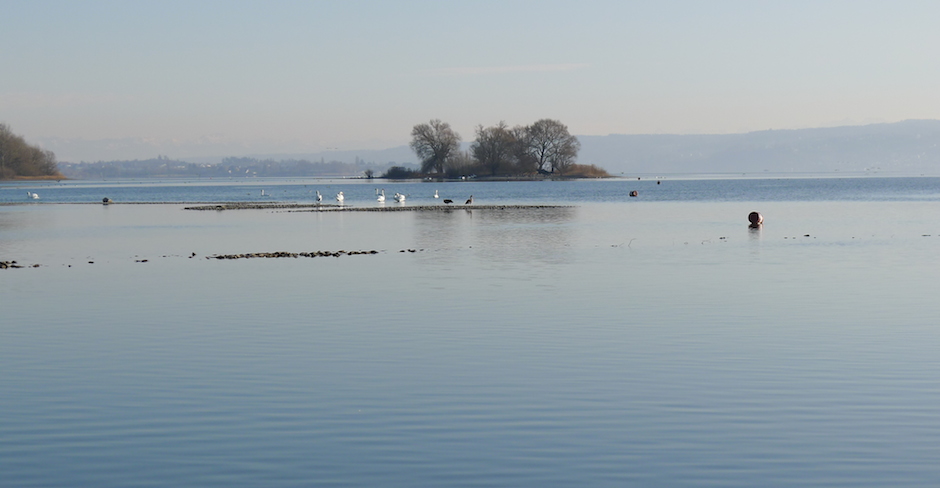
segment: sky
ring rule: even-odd
[[[0,37],[0,121],[31,142],[55,151],[60,161],[155,157],[158,153],[175,157],[387,148],[408,144],[412,126],[437,118],[449,123],[468,142],[478,125],[526,125],[542,118],[559,119],[574,135],[724,133],[866,124],[914,119],[940,119],[940,28],[940,1],[622,1],[486,1],[393,0],[385,1],[98,1],[0,0],[4,20]]]

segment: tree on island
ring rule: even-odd
[[[20,136],[14,134],[6,124],[0,124],[0,180],[20,178],[63,178],[59,171],[54,153],[29,144]]]
[[[574,162],[580,147],[580,143],[575,136],[570,135],[566,126],[557,120],[542,119],[527,128],[526,132],[527,138],[526,145],[528,152],[536,161],[538,172],[543,173],[564,173]]]
[[[493,127],[476,126],[476,140],[471,144],[468,152],[458,151],[460,138],[446,123],[436,119],[427,124],[416,125],[413,130],[411,147],[422,161],[420,172],[408,172],[398,168],[385,174],[389,178],[416,177],[425,176],[433,172],[449,177],[483,174],[508,177],[546,175],[574,177],[608,177],[606,171],[593,165],[580,165],[574,164],[581,144],[576,137],[570,134],[566,126],[559,121],[551,119],[542,119],[529,126],[517,126],[510,129],[503,120]]]
[[[438,173],[444,173],[445,165],[450,157],[459,150],[461,137],[456,132],[452,130],[449,124],[435,119],[426,124],[417,124],[412,131],[412,141],[410,146],[421,160],[421,173],[430,173],[434,171]]]
[[[495,176],[502,170],[508,170],[514,159],[517,142],[515,135],[502,120],[496,126],[485,128],[480,124],[476,130],[477,139],[472,144],[470,150],[472,155],[481,166],[487,169]]]

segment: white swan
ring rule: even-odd
[[[405,201],[406,197],[404,194],[396,193],[393,198],[397,202],[402,203]]]
[[[40,198],[38,194],[33,192],[27,191],[28,198],[34,199],[38,199]]]
[[[377,200],[378,202],[383,203],[386,201],[386,198],[384,189],[380,190],[376,188]]]
[[[322,196],[321,194],[317,189],[316,194],[316,200],[317,204],[320,204],[322,201]]]
[[[438,190],[435,190],[434,193],[433,198],[437,199],[438,197],[439,199],[439,195]]]
[[[336,198],[337,202],[343,203],[344,201],[344,194],[341,190],[340,192],[338,192],[335,198]]]
[[[264,189],[262,189],[260,194],[261,196],[265,196],[266,194]]]

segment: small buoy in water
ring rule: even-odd
[[[112,202],[111,198],[105,197],[102,199],[102,203],[104,204],[108,204]]]
[[[635,190],[631,191],[630,190],[629,196],[632,197],[636,197],[638,196],[638,192]]]
[[[754,211],[748,215],[748,219],[750,223],[750,227],[758,227],[762,225],[763,220],[763,216],[758,212]]]

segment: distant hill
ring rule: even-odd
[[[875,172],[917,174],[940,174],[940,120],[909,120],[895,123],[792,130],[771,130],[729,135],[632,135],[578,136],[582,146],[578,160],[581,164],[594,164],[604,168],[612,174],[666,173],[745,173],[770,172],[774,173],[841,172]]]
[[[940,120],[909,120],[895,123],[792,130],[770,130],[738,134],[716,135],[633,135],[577,136],[582,145],[576,162],[601,167],[613,175],[733,173],[879,173],[940,175]],[[404,145],[382,150],[356,150],[271,154],[241,154],[234,152],[229,156],[180,158],[171,162],[165,156],[143,161],[112,161],[72,164],[59,162],[59,169],[69,177],[154,176],[218,176],[239,174],[246,176],[358,176],[368,169],[379,175],[392,166],[416,167],[418,160],[410,147]],[[467,150],[470,143],[464,142],[461,149]]]

